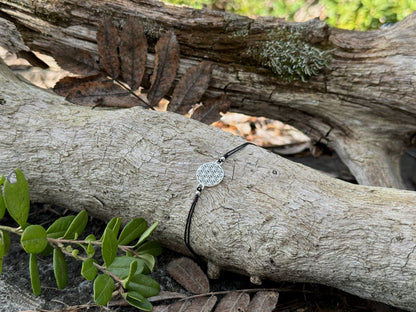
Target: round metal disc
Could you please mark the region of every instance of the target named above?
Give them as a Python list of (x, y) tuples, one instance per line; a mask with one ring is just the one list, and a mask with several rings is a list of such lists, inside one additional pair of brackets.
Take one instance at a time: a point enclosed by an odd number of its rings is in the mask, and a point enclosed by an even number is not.
[(221, 166), (216, 162), (210, 162), (208, 163), (202, 164), (197, 170), (196, 175), (198, 182), (204, 186), (214, 186), (218, 184), (222, 181), (224, 176), (224, 172)]

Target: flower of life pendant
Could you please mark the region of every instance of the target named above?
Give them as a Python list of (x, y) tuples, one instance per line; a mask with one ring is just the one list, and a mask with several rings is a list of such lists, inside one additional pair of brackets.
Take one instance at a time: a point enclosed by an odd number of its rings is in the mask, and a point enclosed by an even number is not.
[(210, 163), (205, 163), (203, 164), (197, 169), (196, 174), (197, 179), (199, 183), (203, 186), (213, 186), (217, 185), (223, 180), (224, 176), (224, 172), (221, 166), (218, 162), (208, 162)]

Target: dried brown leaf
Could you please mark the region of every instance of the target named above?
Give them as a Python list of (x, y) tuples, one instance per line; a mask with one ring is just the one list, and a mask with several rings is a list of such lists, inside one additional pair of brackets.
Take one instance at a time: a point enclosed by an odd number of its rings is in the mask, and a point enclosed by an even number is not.
[(137, 18), (131, 16), (127, 18), (126, 24), (120, 34), (120, 50), (121, 72), (121, 76), (123, 79), (129, 86), (133, 90), (139, 88), (144, 74), (147, 54), (147, 41), (143, 29), (143, 27)]
[(200, 297), (193, 300), (190, 306), (186, 308), (185, 312), (211, 312), (215, 305), (217, 301), (217, 297), (215, 296), (211, 296), (209, 297)]
[(66, 47), (64, 48), (55, 48), (52, 52), (55, 59), (58, 65), (62, 68), (75, 74), (84, 76), (93, 75), (98, 73), (98, 67), (95, 59), (88, 51), (71, 47)]
[(252, 299), (248, 307), (248, 312), (272, 312), (275, 308), (278, 301), (279, 295), (279, 293), (271, 291), (258, 291)]
[(250, 297), (247, 293), (241, 292), (232, 292), (228, 294), (220, 301), (220, 302), (215, 310), (215, 312), (235, 312), (246, 311), (250, 301)]
[(181, 301), (173, 303), (169, 305), (165, 305), (155, 306), (152, 311), (155, 312), (185, 312), (188, 306), (189, 307), (191, 304), (191, 302), (187, 300), (183, 301)]
[(98, 49), (104, 69), (109, 75), (111, 78), (115, 79), (119, 76), (120, 72), (120, 64), (117, 50), (118, 42), (118, 35), (117, 30), (114, 26), (111, 18), (107, 17), (100, 23), (97, 32), (96, 37), (97, 41)]
[(176, 86), (174, 91), (170, 102), (167, 109), (170, 111), (176, 112), (185, 115), (193, 105), (197, 103), (208, 88), (209, 83), (211, 79), (211, 75), (212, 67), (210, 62), (204, 61), (198, 65), (191, 68), (186, 72)]
[(138, 100), (131, 96), (129, 92), (118, 85), (114, 84), (113, 81), (102, 75), (95, 75), (81, 78), (79, 77), (64, 77), (55, 84), (54, 91), (61, 96), (65, 96), (67, 100), (73, 103), (86, 106), (93, 106), (131, 107), (138, 106)]
[(167, 94), (175, 78), (177, 70), (179, 66), (179, 45), (176, 37), (173, 32), (168, 32), (160, 38), (155, 47), (155, 64), (154, 71), (151, 78), (151, 86), (147, 95), (147, 97), (151, 106), (157, 105), (162, 98)]
[(209, 124), (213, 123), (221, 118), (220, 112), (224, 113), (228, 111), (231, 103), (225, 94), (224, 94), (217, 98), (212, 98), (204, 102), (204, 104), (197, 108), (193, 113), (191, 117), (193, 119), (198, 120), (204, 123)]
[(198, 265), (192, 260), (183, 256), (182, 258), (175, 259), (170, 262), (167, 267), (167, 272), (180, 284), (187, 290), (195, 294), (201, 294), (209, 292), (210, 288), (208, 278)]

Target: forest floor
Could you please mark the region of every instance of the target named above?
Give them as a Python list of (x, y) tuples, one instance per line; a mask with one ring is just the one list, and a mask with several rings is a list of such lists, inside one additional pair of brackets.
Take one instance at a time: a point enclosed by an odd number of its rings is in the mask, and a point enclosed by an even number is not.
[[(308, 137), (292, 127), (277, 121), (261, 117), (254, 117), (237, 114), (227, 113), (220, 121), (216, 122), (214, 126), (241, 136), (261, 146), (290, 159), (324, 172), (334, 177), (355, 183), (354, 179), (348, 169), (339, 159), (335, 153), (317, 144), (312, 144)], [(278, 283), (267, 282), (260, 287), (279, 288), (279, 300), (275, 311), (300, 312), (325, 311), (334, 311), (347, 312), (351, 311), (397, 312), (401, 310), (354, 296), (333, 288), (315, 284), (282, 282)], [(37, 311), (112, 311), (129, 312), (138, 310), (131, 307), (115, 306), (104, 308), (94, 307), (92, 296), (92, 283), (84, 280), (80, 274), (80, 263), (70, 260), (68, 270), (70, 274), (68, 287), (64, 290), (58, 290), (54, 282), (51, 260), (46, 258), (40, 260), (41, 279), (43, 288), (41, 297), (32, 301), (39, 303)], [(11, 284), (25, 296), (30, 296), (30, 287), (28, 267), (28, 259), (16, 238), (12, 242), (11, 250), (4, 260), (1, 281)], [(54, 65), (48, 70), (43, 70), (30, 66), (26, 61), (18, 59), (5, 51), (0, 51), (0, 55), (14, 71), (42, 88), (51, 88), (57, 80), (63, 77), (67, 74)], [(166, 249), (157, 261), (154, 277), (161, 285), (162, 290), (184, 292), (181, 288), (166, 272), (167, 263), (181, 255)], [(235, 274), (226, 273), (217, 281), (211, 281), (211, 290), (225, 290), (254, 288), (247, 277)], [(48, 224), (59, 216), (71, 213), (59, 208), (41, 204), (33, 204), (29, 222)], [(103, 222), (96, 219), (92, 219), (86, 231), (90, 233), (101, 233), (105, 226)], [(5, 299), (13, 301), (13, 294), (0, 296), (0, 311), (14, 312), (22, 311), (2, 303)], [(31, 307), (25, 307), (29, 311)], [(51, 63), (51, 59), (46, 62)]]

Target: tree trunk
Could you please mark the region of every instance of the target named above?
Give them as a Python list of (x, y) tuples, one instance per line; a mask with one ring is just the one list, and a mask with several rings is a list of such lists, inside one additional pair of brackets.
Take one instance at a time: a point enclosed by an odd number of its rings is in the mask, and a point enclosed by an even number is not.
[[(415, 13), (390, 28), (376, 31), (362, 32), (346, 31), (328, 27), (324, 22), (314, 20), (304, 23), (288, 23), (272, 18), (261, 18), (255, 19), (219, 12), (176, 7), (149, 0), (143, 1), (114, 0), (64, 1), (19, 1), (5, 0), (0, 4), (1, 16), (16, 24), (27, 46), (32, 49), (52, 54), (56, 51), (69, 56), (82, 50), (91, 56), (91, 65), (98, 59), (95, 35), (97, 25), (104, 16), (111, 16), (122, 26), (127, 15), (138, 16), (142, 21), (151, 46), (162, 32), (173, 28), (181, 45), (181, 64), (178, 75), (183, 74), (190, 66), (203, 59), (214, 61), (216, 65), (208, 93), (213, 96), (224, 92), (232, 101), (231, 110), (247, 114), (270, 117), (290, 123), (309, 135), (315, 140), (333, 147), (361, 184), (405, 188), (399, 169), (399, 161), (405, 148), (410, 145), (416, 132), (415, 87), (415, 66), (416, 22)], [(305, 82), (297, 80), (288, 83), (287, 79), (296, 79), (296, 67), (305, 78), (313, 67), (316, 72)], [(272, 70), (265, 68), (267, 62), (275, 61), (277, 67)], [(330, 61), (329, 69), (316, 69)], [(151, 69), (153, 56), (149, 55), (148, 65)], [(263, 52), (267, 52), (266, 60), (258, 57)], [(283, 59), (290, 63), (286, 68)], [(268, 45), (275, 47), (267, 50)]]
[[(210, 269), (221, 268), (251, 275), (253, 282), (264, 278), (279, 281), (300, 281), (326, 284), (366, 298), (376, 300), (416, 312), (415, 282), (416, 278), (415, 229), (416, 216), (413, 212), (416, 199), (416, 192), (348, 184), (282, 158), (258, 147), (249, 146), (228, 158), (224, 164), (225, 178), (219, 186), (204, 189), (196, 208), (191, 229), (191, 243), (196, 252), (210, 263)], [(144, 217), (150, 222), (161, 221), (154, 237), (169, 248), (188, 253), (183, 240), (185, 224), (197, 184), (195, 172), (199, 165), (216, 159), (231, 147), (242, 143), (242, 139), (174, 113), (150, 111), (137, 107), (129, 109), (97, 109), (70, 104), (60, 97), (28, 84), (16, 77), (2, 61), (0, 67), (0, 172), (6, 174), (19, 167), (28, 178), (31, 201), (51, 203), (72, 209), (85, 209), (91, 214), (106, 219), (119, 215), (126, 220), (136, 217)]]

